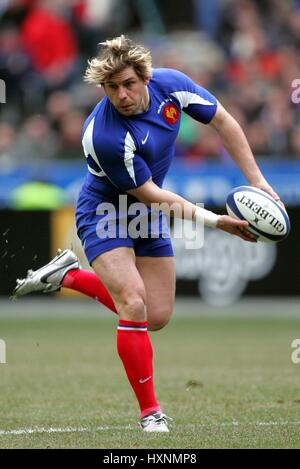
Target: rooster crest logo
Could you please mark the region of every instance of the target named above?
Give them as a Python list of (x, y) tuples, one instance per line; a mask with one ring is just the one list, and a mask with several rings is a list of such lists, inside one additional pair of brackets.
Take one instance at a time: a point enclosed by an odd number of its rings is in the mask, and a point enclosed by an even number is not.
[(163, 116), (168, 123), (171, 124), (176, 124), (179, 118), (179, 114), (178, 110), (175, 106), (174, 104), (168, 104), (164, 107), (163, 112)]

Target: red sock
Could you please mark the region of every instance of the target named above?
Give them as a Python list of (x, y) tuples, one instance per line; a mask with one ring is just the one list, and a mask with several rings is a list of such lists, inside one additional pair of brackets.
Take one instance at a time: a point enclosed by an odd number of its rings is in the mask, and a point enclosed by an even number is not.
[(95, 273), (81, 269), (77, 269), (73, 270), (70, 270), (65, 276), (62, 283), (63, 287), (75, 290), (93, 298), (100, 302), (108, 308), (114, 312), (117, 313), (115, 306), (111, 297), (109, 293)]
[(148, 322), (137, 322), (120, 320), (117, 331), (117, 347), (118, 353), (122, 361), (130, 383), (139, 403), (141, 412), (141, 418), (151, 413), (161, 409), (156, 399), (154, 390), (152, 357), (153, 359), (152, 347), (147, 329)]

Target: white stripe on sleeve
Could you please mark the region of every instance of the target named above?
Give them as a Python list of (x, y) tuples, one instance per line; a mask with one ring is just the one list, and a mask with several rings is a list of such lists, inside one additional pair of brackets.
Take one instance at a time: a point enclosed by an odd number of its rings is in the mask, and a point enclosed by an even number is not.
[(100, 177), (106, 176), (106, 174), (102, 169), (100, 166), (94, 147), (93, 142), (93, 130), (94, 128), (95, 116), (90, 122), (85, 130), (82, 142), (83, 147), (86, 158), (90, 155), (97, 165), (101, 168), (100, 171), (97, 171), (92, 168), (88, 165), (88, 169), (92, 174), (97, 176)]
[(136, 182), (134, 169), (133, 160), (135, 155), (134, 152), (136, 151), (136, 147), (134, 142), (129, 132), (128, 131), (125, 138), (124, 147), (124, 163), (129, 174), (129, 175), (137, 186)]
[(202, 104), (200, 105), (212, 106), (216, 104), (207, 100), (198, 95), (198, 94), (186, 91), (178, 91), (176, 92), (171, 93), (179, 102), (181, 106), (181, 108), (185, 108), (189, 106), (187, 105), (194, 104)]

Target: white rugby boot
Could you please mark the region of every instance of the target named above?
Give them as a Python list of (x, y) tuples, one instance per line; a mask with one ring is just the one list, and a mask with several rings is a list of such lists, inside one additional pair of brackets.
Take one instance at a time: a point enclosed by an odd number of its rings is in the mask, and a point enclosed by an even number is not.
[(148, 432), (169, 432), (168, 424), (168, 420), (170, 421), (174, 420), (172, 418), (168, 417), (160, 411), (151, 414), (141, 419), (140, 424), (143, 431)]
[(36, 271), (28, 270), (26, 278), (16, 280), (17, 285), (13, 291), (12, 298), (15, 298), (26, 295), (30, 293), (40, 291), (46, 293), (60, 290), (63, 279), (69, 270), (81, 268), (79, 261), (75, 253), (70, 248), (63, 251), (59, 249), (56, 257), (47, 264)]

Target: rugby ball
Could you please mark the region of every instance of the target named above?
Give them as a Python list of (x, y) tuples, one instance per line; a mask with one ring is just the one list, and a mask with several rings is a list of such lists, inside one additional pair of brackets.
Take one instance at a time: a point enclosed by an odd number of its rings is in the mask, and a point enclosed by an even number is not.
[(248, 230), (257, 236), (257, 241), (270, 242), (277, 242), (286, 238), (290, 231), (290, 223), (288, 215), (285, 209), (263, 190), (249, 186), (240, 186), (232, 190), (227, 196), (226, 207), (228, 214), (233, 217), (241, 220), (245, 220), (249, 222)]

